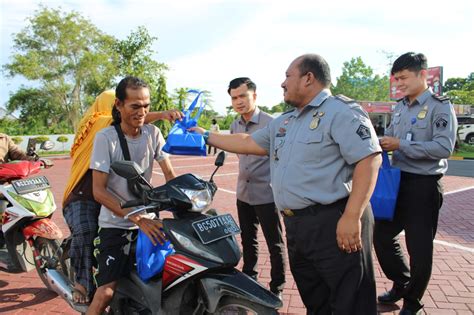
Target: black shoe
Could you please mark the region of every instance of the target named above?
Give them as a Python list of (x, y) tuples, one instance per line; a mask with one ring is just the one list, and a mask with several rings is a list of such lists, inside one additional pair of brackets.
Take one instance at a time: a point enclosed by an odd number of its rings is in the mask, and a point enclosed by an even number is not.
[(275, 291), (271, 290), (272, 293), (278, 297), (280, 301), (283, 301), (282, 291), (276, 290)]
[(401, 311), (400, 311), (399, 315), (422, 315), (422, 308), (416, 311), (411, 310), (405, 307), (402, 307)]
[(386, 304), (392, 304), (398, 301), (403, 297), (405, 289), (404, 287), (395, 287), (395, 285), (392, 289), (382, 294), (377, 297), (379, 303)]

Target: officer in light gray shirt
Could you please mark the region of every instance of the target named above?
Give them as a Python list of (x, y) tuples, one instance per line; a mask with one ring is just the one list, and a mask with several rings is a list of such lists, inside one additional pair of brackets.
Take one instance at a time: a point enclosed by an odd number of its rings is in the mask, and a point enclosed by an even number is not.
[(373, 219), (369, 201), (374, 188), (381, 160), (378, 139), (366, 112), (357, 104), (344, 96), (334, 97), (329, 90), (331, 80), (329, 66), (320, 55), (308, 54), (299, 57), (292, 62), (286, 72), (286, 78), (282, 85), (285, 102), (295, 108), (272, 121), (264, 128), (249, 135), (245, 134), (222, 135), (210, 133), (200, 128), (192, 128), (204, 135), (208, 142), (224, 150), (244, 154), (268, 155), (270, 159), (271, 183), (276, 205), (283, 213), (286, 230), (289, 261), (292, 273), (308, 314), (338, 314), (373, 315), (377, 314), (375, 282), (371, 254)]
[[(239, 154), (239, 173), (237, 187), (237, 207), (240, 226), (242, 231), (241, 235), (243, 251), (243, 272), (257, 280), (258, 273), (257, 269), (258, 255), (258, 241), (257, 234), (260, 223), (270, 253), (271, 273), (270, 290), (281, 298), (282, 292), (285, 282), (284, 243), (282, 235), (282, 229), (279, 212), (275, 206), (272, 190), (270, 184), (270, 162), (268, 156), (261, 156), (245, 154)], [(245, 133), (250, 134), (265, 127), (272, 121), (273, 117), (259, 109), (256, 105), (256, 84), (247, 77), (241, 77), (232, 80), (229, 84), (228, 92), (231, 97), (233, 109), (241, 115), (231, 124), (231, 133)]]
[[(436, 233), (439, 213), (443, 200), (441, 178), (447, 169), (447, 159), (453, 151), (456, 137), (457, 122), (453, 107), (447, 98), (436, 96), (427, 86), (427, 59), (423, 54), (410, 52), (402, 55), (394, 63), (391, 71), (399, 90), (406, 96), (397, 103), (390, 125), (386, 131), (386, 136), (379, 141), (385, 151), (393, 151), (393, 165), (401, 169), (401, 182), (393, 221), (379, 221), (375, 223), (374, 244), (379, 262), (386, 276), (393, 281), (393, 288), (378, 297), (379, 303), (394, 303), (403, 297), (404, 301), (400, 315), (422, 314), (423, 305), (421, 301), (431, 276), (434, 238)], [(405, 237), (410, 260), (408, 265), (400, 246), (399, 235), (404, 229)]]

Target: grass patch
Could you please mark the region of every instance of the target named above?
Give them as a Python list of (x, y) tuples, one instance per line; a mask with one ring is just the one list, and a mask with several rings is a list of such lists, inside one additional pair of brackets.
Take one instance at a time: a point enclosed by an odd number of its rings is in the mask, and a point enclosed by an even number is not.
[(60, 156), (66, 155), (68, 156), (70, 155), (70, 151), (46, 151), (40, 150), (36, 153), (41, 157), (45, 157), (61, 155)]
[(458, 157), (469, 158), (473, 158), (474, 160), (474, 145), (470, 145), (465, 143), (461, 143), (463, 144), (460, 144), (459, 148), (457, 148), (453, 154), (453, 156)]

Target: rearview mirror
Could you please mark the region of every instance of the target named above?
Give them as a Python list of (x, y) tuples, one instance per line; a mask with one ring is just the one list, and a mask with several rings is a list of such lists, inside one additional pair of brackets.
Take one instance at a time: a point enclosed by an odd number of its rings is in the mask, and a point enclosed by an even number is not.
[(46, 141), (45, 141), (41, 144), (40, 149), (46, 151), (50, 150), (54, 148), (54, 142), (48, 140)]
[(219, 167), (223, 166), (226, 156), (226, 152), (225, 151), (221, 151), (218, 155), (215, 161), (215, 166)]
[(138, 176), (143, 173), (143, 171), (137, 163), (133, 161), (116, 161), (112, 163), (111, 167), (114, 172), (120, 176), (127, 179), (132, 179)]

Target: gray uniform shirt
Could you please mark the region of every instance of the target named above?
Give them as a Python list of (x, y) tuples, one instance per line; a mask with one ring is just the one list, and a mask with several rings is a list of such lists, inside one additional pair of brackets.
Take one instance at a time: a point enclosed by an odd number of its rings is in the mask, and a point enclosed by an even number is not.
[(453, 151), (456, 137), (457, 126), (457, 122), (453, 107), (447, 99), (437, 99), (429, 88), (424, 93), (419, 96), (411, 105), (406, 98), (399, 101), (394, 110), (390, 125), (386, 130), (385, 135), (398, 138), (400, 139), (400, 148), (393, 153), (393, 165), (406, 172), (423, 175), (433, 175), (444, 174), (448, 169), (447, 159)]
[[(117, 133), (114, 127), (110, 126), (98, 132), (95, 138), (93, 150), (91, 158), (90, 169), (97, 170), (109, 174), (107, 185), (107, 189), (121, 201), (126, 201), (137, 198), (129, 191), (126, 179), (117, 175), (110, 167), (113, 162), (124, 160), (120, 143)], [(162, 147), (165, 142), (159, 129), (155, 125), (146, 124), (141, 129), (141, 135), (136, 138), (129, 138), (125, 136), (129, 150), (131, 161), (135, 161), (144, 171), (144, 177), (150, 182), (151, 180), (154, 160), (159, 161), (163, 160), (167, 155), (161, 151)], [(99, 227), (111, 228), (134, 229), (138, 228), (135, 224), (116, 215), (102, 204), (99, 217)]]
[[(268, 156), (244, 155), (239, 153), (239, 173), (237, 185), (237, 199), (252, 205), (257, 205), (266, 204), (274, 202), (272, 191), (270, 184), (270, 165)], [(249, 121), (245, 122), (242, 117), (237, 119), (231, 124), (230, 133), (245, 133), (250, 134), (267, 126), (269, 122), (273, 120), (273, 116), (261, 111), (257, 107)]]
[(362, 159), (374, 153), (381, 151), (375, 131), (366, 112), (357, 104), (343, 97), (333, 97), (327, 88), (318, 94), (311, 102), (300, 111), (295, 110), (284, 114), (274, 120), (264, 129), (259, 130), (251, 135), (257, 144), (269, 152), (271, 169), (271, 180), (276, 206), (281, 210), (285, 208), (300, 209), (317, 203), (324, 204), (329, 204), (349, 195), (352, 188), (352, 177), (355, 164)]

